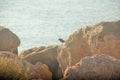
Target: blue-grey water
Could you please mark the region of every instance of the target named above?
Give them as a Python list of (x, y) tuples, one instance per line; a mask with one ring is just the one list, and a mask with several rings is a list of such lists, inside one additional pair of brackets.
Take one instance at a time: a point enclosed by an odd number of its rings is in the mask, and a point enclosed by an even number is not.
[(102, 21), (109, 21), (120, 20), (120, 0), (0, 0), (0, 25), (7, 27), (12, 31), (19, 36), (20, 40), (21, 40), (21, 44), (19, 47), (19, 51), (20, 51), (37, 46), (48, 45), (53, 45), (60, 44), (60, 42), (58, 40), (59, 36), (60, 37), (64, 39), (67, 39), (70, 34), (79, 28), (86, 25), (92, 25)]

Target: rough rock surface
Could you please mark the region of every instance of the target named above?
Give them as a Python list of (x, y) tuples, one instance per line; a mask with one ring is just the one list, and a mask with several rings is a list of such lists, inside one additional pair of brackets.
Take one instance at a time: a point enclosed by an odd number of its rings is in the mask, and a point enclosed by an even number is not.
[[(35, 80), (41, 79), (52, 80), (51, 73), (47, 67), (46, 65), (45, 67), (45, 65), (41, 63), (39, 66), (40, 67), (35, 66), (32, 64), (22, 59), (10, 52), (2, 51), (0, 53), (0, 63), (1, 61), (0, 66), (0, 79), (3, 78), (2, 80), (7, 78), (6, 77), (8, 77), (13, 78), (11, 76), (9, 75), (16, 74), (14, 75), (18, 75), (19, 78), (24, 77), (22, 76), (26, 77), (28, 76), (27, 80), (28, 78), (28, 80), (37, 79)], [(10, 79), (13, 80), (19, 80), (19, 79)], [(21, 80), (25, 80), (27, 79), (23, 79)], [(41, 68), (44, 70), (39, 69)], [(4, 78), (4, 74), (5, 76)]]
[[(57, 59), (57, 52), (58, 46), (48, 46), (50, 47), (46, 47), (46, 48), (41, 50), (40, 48), (40, 51), (38, 47), (36, 50), (34, 50), (30, 51), (30, 54), (28, 49), (28, 51), (23, 51), (25, 52), (21, 54), (21, 57), (29, 62), (33, 64), (37, 64), (35, 63), (40, 62), (47, 65), (52, 73), (52, 76), (53, 80), (58, 80), (61, 76), (61, 68), (60, 70), (59, 65)], [(26, 57), (25, 55), (26, 53)], [(23, 56), (24, 54), (24, 58)]]
[(105, 54), (109, 55), (118, 59), (120, 59), (120, 21), (116, 21), (114, 22), (102, 22), (96, 25), (83, 28), (80, 29), (73, 33), (65, 43), (61, 46), (60, 45), (58, 56), (58, 61), (60, 66), (62, 70), (63, 73), (65, 69), (70, 66), (75, 64), (82, 58), (86, 56), (91, 56), (95, 54)]
[(112, 57), (105, 55), (101, 54), (103, 55), (94, 55), (96, 56), (82, 58), (80, 62), (73, 66), (66, 69), (64, 76), (64, 80), (120, 80), (120, 60), (118, 59), (116, 59)]
[(18, 53), (17, 48), (20, 44), (20, 41), (18, 37), (12, 32), (8, 29), (1, 26), (0, 27), (0, 51), (8, 51), (12, 52), (16, 54)]

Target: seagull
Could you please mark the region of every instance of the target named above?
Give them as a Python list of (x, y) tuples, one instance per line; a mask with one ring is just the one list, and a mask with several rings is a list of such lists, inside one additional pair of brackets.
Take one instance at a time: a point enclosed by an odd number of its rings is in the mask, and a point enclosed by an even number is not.
[(61, 38), (57, 39), (62, 43), (63, 43), (65, 42), (66, 41)]

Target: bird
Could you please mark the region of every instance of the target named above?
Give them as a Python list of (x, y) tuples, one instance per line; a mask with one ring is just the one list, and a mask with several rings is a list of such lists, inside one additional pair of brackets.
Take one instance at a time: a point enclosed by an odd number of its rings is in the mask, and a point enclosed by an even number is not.
[(62, 43), (63, 43), (65, 42), (66, 41), (61, 38), (57, 39)]

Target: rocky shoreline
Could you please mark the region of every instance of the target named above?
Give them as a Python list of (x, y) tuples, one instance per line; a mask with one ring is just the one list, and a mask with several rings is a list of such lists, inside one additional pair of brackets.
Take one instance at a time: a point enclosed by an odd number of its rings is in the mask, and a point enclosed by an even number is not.
[(87, 26), (78, 30), (71, 35), (70, 36), (63, 44), (59, 45), (42, 46), (22, 51), (18, 57), (18, 53), (17, 49), (20, 44), (20, 39), (12, 32), (8, 29), (4, 27), (0, 26), (0, 80), (120, 80), (120, 19), (119, 21), (107, 22), (102, 22), (97, 24), (93, 26)]

